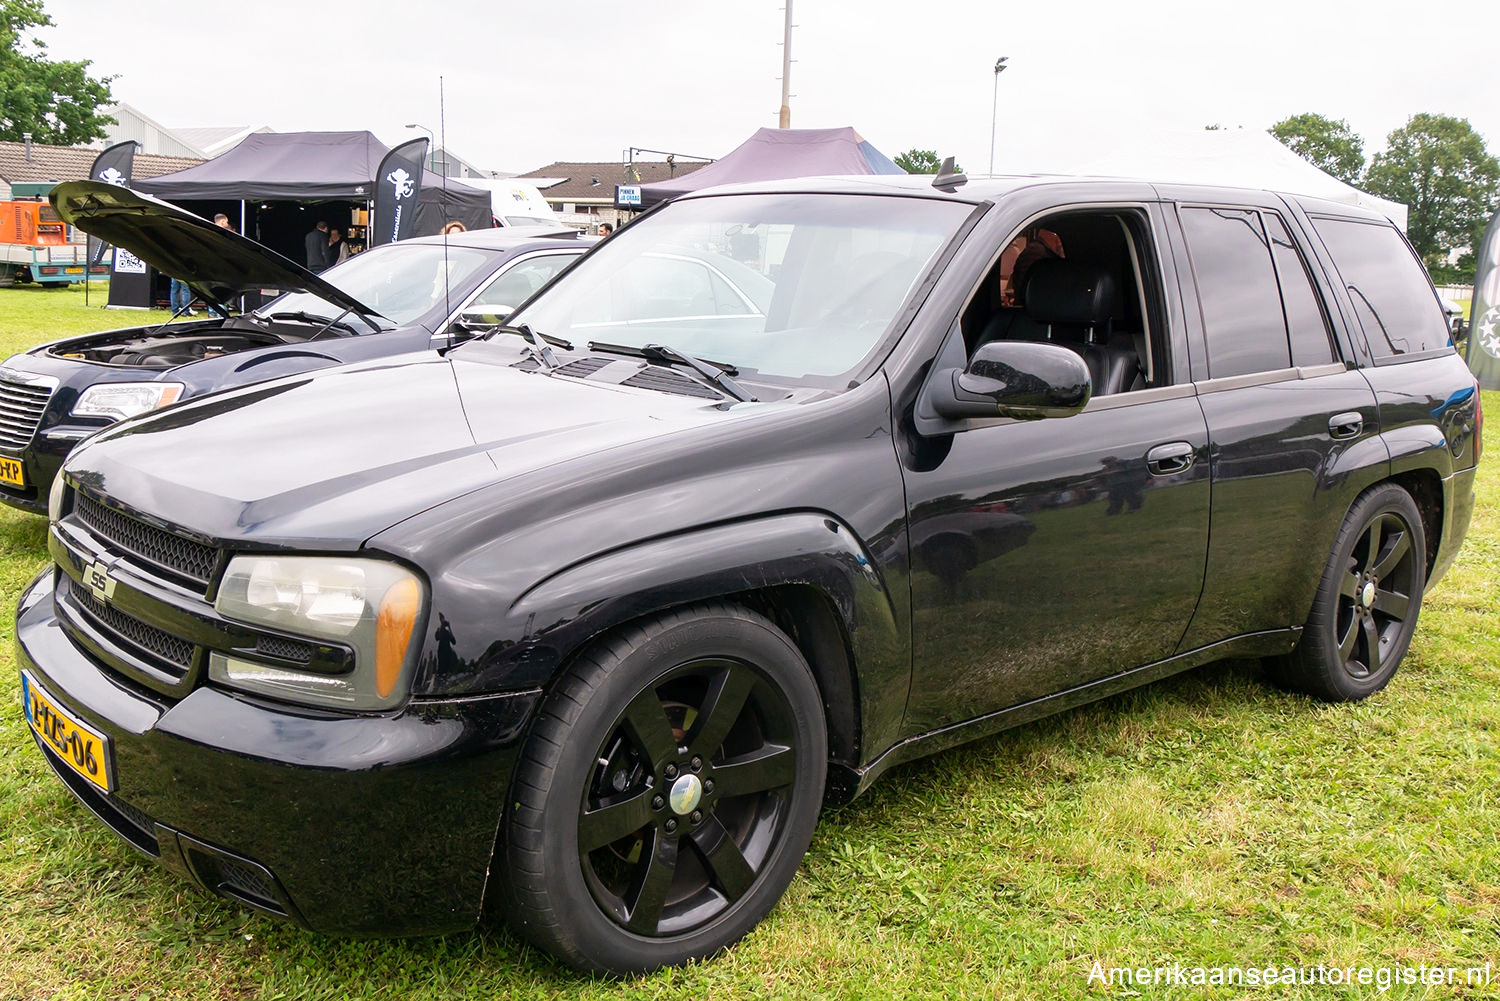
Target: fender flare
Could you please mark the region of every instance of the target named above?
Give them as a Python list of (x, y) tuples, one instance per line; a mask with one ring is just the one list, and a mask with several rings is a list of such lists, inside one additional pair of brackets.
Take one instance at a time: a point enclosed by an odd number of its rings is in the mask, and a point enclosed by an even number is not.
[(840, 715), (853, 727), (861, 758), (896, 738), (911, 682), (909, 635), (877, 566), (859, 538), (840, 520), (819, 511), (796, 511), (713, 525), (649, 539), (597, 555), (545, 577), (520, 594), (505, 611), (498, 633), (520, 640), (504, 646), (482, 670), (509, 687), (546, 686), (571, 657), (598, 636), (647, 615), (698, 601), (783, 593), (791, 587), (822, 600), (838, 629), (837, 648), (830, 648), (830, 636), (794, 635), (818, 678), (831, 722), (837, 726)]

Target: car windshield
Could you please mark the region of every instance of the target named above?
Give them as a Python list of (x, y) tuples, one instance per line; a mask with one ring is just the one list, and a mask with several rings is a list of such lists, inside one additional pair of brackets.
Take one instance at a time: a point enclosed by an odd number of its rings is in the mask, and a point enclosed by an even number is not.
[(934, 256), (959, 227), (972, 206), (933, 199), (888, 196), (783, 194), (708, 197), (677, 202), (638, 224), (624, 227), (511, 321), (556, 337), (638, 347), (655, 342), (756, 375), (831, 386), (858, 368), (883, 341), (895, 313)]
[[(477, 272), (495, 259), (493, 255), (471, 248), (412, 243), (398, 243), (359, 254), (320, 275), (326, 282), (398, 325), (415, 322), (445, 300), (452, 291), (465, 287)], [(285, 295), (256, 311), (262, 315), (300, 313), (332, 319), (345, 311), (343, 306), (329, 303), (315, 293), (305, 292)]]

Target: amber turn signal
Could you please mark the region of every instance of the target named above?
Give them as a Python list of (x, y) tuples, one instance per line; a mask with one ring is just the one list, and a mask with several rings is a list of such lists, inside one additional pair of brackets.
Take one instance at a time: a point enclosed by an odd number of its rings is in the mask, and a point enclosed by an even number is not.
[(420, 590), (415, 580), (409, 578), (398, 581), (386, 592), (377, 615), (376, 670), (376, 687), (380, 698), (388, 698), (394, 690), (402, 669), (421, 602)]

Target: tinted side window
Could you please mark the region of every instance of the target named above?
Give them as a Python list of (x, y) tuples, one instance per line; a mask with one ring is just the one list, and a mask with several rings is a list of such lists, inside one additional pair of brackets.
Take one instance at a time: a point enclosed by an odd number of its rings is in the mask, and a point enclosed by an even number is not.
[(1218, 378), (1288, 368), (1291, 363), (1277, 279), (1259, 214), (1252, 210), (1224, 208), (1184, 208), (1181, 215), (1199, 295), (1207, 341), (1210, 378)]
[(546, 255), (518, 263), (493, 281), (474, 301), (474, 305), (507, 306), (512, 311), (574, 259), (572, 255)]
[(1292, 363), (1298, 367), (1325, 364), (1334, 360), (1328, 330), (1318, 295), (1313, 287), (1304, 263), (1281, 217), (1273, 213), (1263, 213), (1262, 217), (1269, 237), (1280, 284), (1291, 349)]
[(1450, 345), (1448, 328), (1424, 269), (1393, 226), (1316, 216), (1313, 223), (1326, 245), (1354, 303), (1370, 347), (1377, 359), (1438, 349)]

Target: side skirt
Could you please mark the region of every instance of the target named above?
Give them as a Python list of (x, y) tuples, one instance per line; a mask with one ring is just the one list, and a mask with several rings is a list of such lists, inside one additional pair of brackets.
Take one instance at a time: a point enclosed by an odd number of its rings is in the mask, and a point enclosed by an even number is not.
[(1216, 661), (1231, 658), (1272, 656), (1287, 653), (1300, 637), (1301, 627), (1246, 634), (1008, 708), (902, 740), (860, 768), (831, 761), (825, 797), (828, 804), (845, 804), (864, 792), (889, 768), (1052, 715)]

